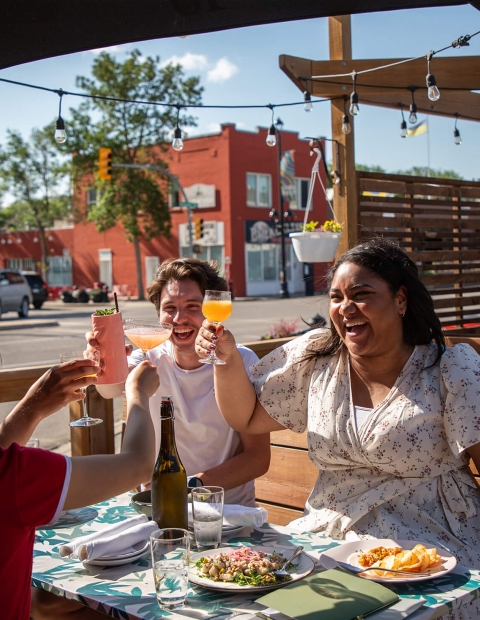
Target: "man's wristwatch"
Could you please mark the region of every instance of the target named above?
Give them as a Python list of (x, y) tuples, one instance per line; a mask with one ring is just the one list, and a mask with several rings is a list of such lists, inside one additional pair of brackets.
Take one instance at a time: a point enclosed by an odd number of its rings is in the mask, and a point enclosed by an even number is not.
[(202, 479), (196, 476), (190, 476), (192, 477), (187, 477), (187, 486), (190, 487), (200, 487), (204, 486)]

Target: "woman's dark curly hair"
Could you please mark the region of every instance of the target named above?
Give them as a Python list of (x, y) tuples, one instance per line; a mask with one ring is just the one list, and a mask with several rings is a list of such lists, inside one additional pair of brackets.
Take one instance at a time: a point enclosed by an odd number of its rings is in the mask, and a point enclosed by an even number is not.
[[(386, 282), (392, 294), (396, 295), (402, 285), (406, 288), (407, 302), (406, 312), (403, 320), (403, 338), (405, 343), (413, 345), (426, 345), (434, 341), (437, 346), (437, 353), (433, 365), (438, 364), (446, 347), (440, 321), (435, 313), (433, 299), (424, 285), (420, 280), (417, 267), (404, 250), (394, 240), (378, 237), (360, 244), (345, 252), (332, 267), (328, 275), (328, 288), (330, 288), (334, 276), (339, 267), (346, 263), (351, 263), (367, 269), (375, 276)], [(336, 353), (341, 347), (343, 343), (332, 322), (328, 339), (317, 349), (316, 356), (322, 357)]]

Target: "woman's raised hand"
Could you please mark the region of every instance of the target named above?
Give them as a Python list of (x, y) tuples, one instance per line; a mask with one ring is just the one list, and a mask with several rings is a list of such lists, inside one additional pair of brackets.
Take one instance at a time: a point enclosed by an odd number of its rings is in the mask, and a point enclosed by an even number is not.
[(217, 326), (205, 319), (196, 338), (195, 349), (200, 359), (204, 359), (214, 350), (216, 354), (222, 361), (227, 362), (231, 354), (237, 351), (236, 342), (231, 332), (225, 329), (223, 325)]

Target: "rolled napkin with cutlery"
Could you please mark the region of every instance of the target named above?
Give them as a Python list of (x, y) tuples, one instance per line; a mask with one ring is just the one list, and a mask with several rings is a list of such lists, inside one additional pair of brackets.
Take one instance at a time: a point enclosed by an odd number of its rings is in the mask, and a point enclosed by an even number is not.
[[(266, 509), (258, 507), (248, 507), (240, 505), (230, 504), (225, 504), (223, 512), (223, 526), (244, 526), (259, 527), (267, 521), (268, 517), (268, 513)], [(193, 525), (192, 505), (189, 502), (188, 507), (188, 520), (190, 525)]]
[(80, 537), (60, 546), (59, 551), (61, 557), (71, 558), (78, 557), (78, 551), (80, 546), (99, 539), (109, 537), (116, 536), (129, 529), (139, 525), (149, 523), (148, 517), (142, 514), (133, 517), (104, 528), (100, 531)]

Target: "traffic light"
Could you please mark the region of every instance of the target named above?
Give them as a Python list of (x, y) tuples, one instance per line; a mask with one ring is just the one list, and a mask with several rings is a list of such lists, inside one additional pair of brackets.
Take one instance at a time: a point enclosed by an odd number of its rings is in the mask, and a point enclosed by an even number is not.
[(195, 230), (195, 239), (200, 239), (203, 237), (204, 231), (204, 220), (200, 218), (198, 218), (194, 220)]
[(103, 148), (103, 147), (99, 149), (99, 178), (105, 180), (112, 180), (112, 148)]

